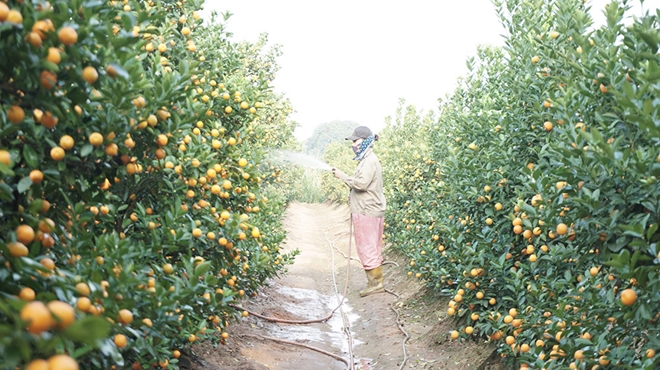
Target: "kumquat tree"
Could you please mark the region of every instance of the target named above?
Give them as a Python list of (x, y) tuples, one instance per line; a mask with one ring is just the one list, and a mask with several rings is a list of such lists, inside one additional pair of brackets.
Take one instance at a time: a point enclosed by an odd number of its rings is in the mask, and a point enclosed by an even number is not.
[[(447, 335), (454, 339), (485, 338), (497, 344), (500, 355), (515, 368), (556, 369), (656, 369), (660, 364), (656, 351), (660, 346), (660, 256), (658, 224), (660, 220), (660, 54), (659, 15), (656, 9), (634, 18), (629, 13), (631, 1), (613, 1), (605, 8), (606, 24), (594, 28), (587, 2), (576, 0), (538, 1), (519, 0), (493, 1), (507, 32), (504, 48), (482, 47), (468, 63), (470, 72), (460, 80), (456, 91), (441, 102), (439, 115), (432, 121), (415, 118), (391, 123), (381, 134), (385, 143), (379, 146), (388, 194), (387, 240), (410, 258), (409, 274), (424, 280), (430, 289), (441, 290), (452, 298), (446, 313), (455, 318), (458, 328)], [(412, 129), (419, 133), (410, 147), (401, 144)]]
[[(280, 274), (295, 255), (281, 253), (282, 215), (288, 202), (316, 185), (307, 172), (270, 160), (269, 153), (278, 149), (301, 150), (293, 135), (297, 124), (289, 119), (292, 103), (272, 89), (281, 50), (262, 35), (256, 42), (234, 42), (225, 26), (229, 14), (213, 14), (202, 20), (203, 1), (0, 0), (0, 368), (29, 370), (128, 369), (179, 368), (179, 359), (200, 341), (227, 343), (227, 327), (248, 314), (234, 304), (256, 295), (267, 280)], [(494, 344), (505, 363), (518, 369), (655, 369), (660, 367), (660, 230), (660, 9), (631, 17), (631, 0), (612, 1), (605, 9), (605, 24), (595, 27), (587, 1), (578, 0), (492, 0), (506, 32), (504, 47), (480, 47), (454, 92), (441, 101), (438, 113), (423, 114), (401, 101), (393, 119), (387, 121), (376, 148), (382, 166), (388, 204), (384, 240), (408, 259), (407, 275), (448, 296), (447, 312), (457, 327), (446, 335), (456, 341), (485, 340)], [(347, 171), (356, 164), (344, 142), (327, 145), (324, 160)], [(326, 199), (345, 203), (346, 188), (327, 172), (321, 173)], [(282, 191), (281, 183), (298, 185)]]
[(262, 188), (270, 180), (263, 148), (283, 146), (291, 140), (295, 125), (288, 121), (288, 103), (269, 86), (277, 70), (278, 48), (267, 49), (265, 37), (254, 44), (231, 42), (219, 15), (207, 23), (200, 18), (202, 1), (0, 0), (0, 368), (44, 369), (177, 368), (178, 357), (195, 341), (207, 339), (225, 342), (225, 328), (244, 314), (228, 306), (234, 301), (254, 294), (267, 278), (277, 275), (292, 257), (280, 254), (278, 246), (284, 237), (279, 227), (284, 201), (269, 202)]

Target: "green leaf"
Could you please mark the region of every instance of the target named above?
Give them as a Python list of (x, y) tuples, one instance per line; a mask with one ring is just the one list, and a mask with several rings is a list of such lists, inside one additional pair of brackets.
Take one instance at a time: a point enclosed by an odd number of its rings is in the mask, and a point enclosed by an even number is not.
[(659, 79), (660, 79), (660, 68), (655, 60), (652, 59), (648, 61), (648, 68), (646, 72), (646, 76), (649, 82), (654, 82)]
[(581, 338), (576, 338), (575, 340), (575, 344), (579, 346), (587, 346), (594, 345), (592, 344), (594, 343), (589, 340)]
[(14, 192), (10, 186), (4, 183), (0, 182), (0, 199), (8, 201), (10, 201), (14, 199)]
[(123, 77), (121, 78), (127, 79), (129, 78), (129, 74), (123, 67), (118, 64), (114, 63), (110, 63), (109, 66), (113, 67), (118, 76)]
[(42, 63), (45, 69), (55, 72), (59, 72), (59, 67), (57, 64), (47, 61), (43, 60)]
[(640, 250), (636, 250), (632, 256), (630, 263), (631, 271), (637, 264), (637, 262), (641, 255), (642, 251)]
[(48, 176), (58, 177), (60, 176), (60, 172), (57, 170), (53, 168), (50, 168), (43, 171), (44, 175), (50, 175)]
[(17, 189), (19, 193), (23, 193), (28, 190), (33, 183), (31, 179), (29, 177), (25, 177), (21, 179), (18, 184)]
[(0, 173), (7, 176), (14, 176), (14, 171), (8, 167), (8, 166), (3, 163), (0, 163)]
[(100, 348), (102, 353), (107, 357), (111, 358), (113, 362), (117, 364), (118, 366), (123, 367), (124, 365), (124, 360), (116, 345), (112, 341), (108, 339), (103, 341)]
[(28, 208), (29, 208), (30, 211), (36, 213), (41, 209), (43, 204), (43, 200), (41, 199), (36, 199), (30, 203)]
[(658, 51), (658, 47), (660, 43), (660, 38), (657, 30), (649, 30), (643, 29), (638, 31), (638, 35), (643, 39), (645, 43), (652, 48), (654, 54)]
[(206, 273), (210, 270), (211, 266), (211, 262), (209, 261), (207, 261), (200, 264), (196, 267), (194, 271), (194, 275), (198, 277)]
[(86, 0), (82, 5), (83, 8), (90, 8), (100, 6), (104, 4), (105, 2), (102, 0)]
[(634, 225), (621, 225), (620, 228), (624, 230), (623, 234), (626, 235), (632, 236), (636, 238), (643, 238), (643, 228), (641, 225), (637, 224), (632, 224)]
[(628, 98), (632, 100), (632, 99), (636, 98), (635, 97), (631, 82), (625, 81), (622, 83), (622, 87), (624, 92)]
[(73, 352), (73, 358), (78, 358), (94, 350), (96, 347), (92, 345), (87, 345), (80, 348), (79, 348)]
[(649, 229), (647, 231), (647, 240), (651, 240), (651, 238), (655, 233), (658, 229), (658, 224), (656, 223), (652, 223), (654, 224), (649, 225)]
[(623, 267), (623, 266), (628, 264), (630, 257), (630, 252), (626, 250), (622, 250), (618, 255), (616, 254), (611, 255), (611, 259), (610, 260), (605, 262), (606, 265), (619, 268)]
[(23, 156), (25, 160), (27, 165), (32, 168), (37, 168), (39, 164), (39, 160), (38, 156), (36, 152), (33, 148), (32, 146), (27, 145), (23, 147)]
[(650, 310), (649, 311), (649, 306), (645, 303), (641, 303), (637, 309), (635, 313), (635, 319), (640, 321), (642, 320), (647, 321), (651, 319), (652, 318), (652, 314)]
[(134, 27), (136, 23), (136, 18), (134, 14), (130, 12), (123, 12), (121, 16), (123, 27), (126, 30), (132, 30)]
[(76, 321), (66, 329), (64, 333), (66, 336), (74, 341), (82, 343), (93, 344), (98, 340), (105, 338), (110, 334), (111, 325), (105, 318), (94, 316), (86, 316), (81, 319)]
[(95, 148), (90, 144), (85, 144), (81, 150), (81, 156), (84, 157), (88, 156), (93, 150)]

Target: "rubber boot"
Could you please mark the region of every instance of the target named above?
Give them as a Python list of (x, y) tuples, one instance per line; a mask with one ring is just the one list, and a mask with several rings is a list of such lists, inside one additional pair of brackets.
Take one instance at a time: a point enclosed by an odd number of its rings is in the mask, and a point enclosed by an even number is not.
[(382, 266), (377, 267), (371, 270), (365, 270), (367, 277), (368, 281), (368, 285), (364, 290), (360, 291), (360, 296), (363, 297), (367, 296), (371, 294), (384, 292)]

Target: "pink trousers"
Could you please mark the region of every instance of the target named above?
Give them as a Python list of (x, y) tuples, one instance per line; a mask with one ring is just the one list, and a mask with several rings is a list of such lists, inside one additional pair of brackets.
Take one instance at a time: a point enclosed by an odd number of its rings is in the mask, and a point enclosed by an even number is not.
[(365, 270), (370, 270), (378, 267), (383, 263), (382, 250), (382, 238), (384, 227), (384, 217), (371, 217), (359, 214), (351, 214), (353, 225), (353, 230), (357, 252)]

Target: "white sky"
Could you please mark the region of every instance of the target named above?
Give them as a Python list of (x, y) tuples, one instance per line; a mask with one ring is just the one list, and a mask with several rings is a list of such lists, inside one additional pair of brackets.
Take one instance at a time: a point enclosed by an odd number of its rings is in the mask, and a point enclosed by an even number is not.
[[(350, 120), (371, 127), (375, 132), (384, 127), (384, 117), (394, 115), (400, 98), (422, 110), (437, 109), (437, 100), (454, 90), (456, 79), (467, 72), (465, 61), (470, 56), (474, 55), (478, 44), (502, 45), (503, 28), (500, 24), (490, 0), (411, 0), (405, 1), (379, 0), (343, 0), (321, 1), (299, 0), (206, 0), (204, 16), (213, 9), (221, 13), (228, 11), (234, 14), (227, 23), (227, 30), (233, 33), (236, 41), (256, 41), (260, 33), (268, 33), (270, 44), (282, 45), (283, 55), (277, 60), (281, 68), (272, 85), (290, 99), (295, 111), (290, 117), (302, 126), (294, 133), (298, 139), (303, 140), (309, 137), (317, 125), (335, 120)], [(590, 0), (597, 25), (604, 22), (602, 11), (609, 0)], [(660, 0), (645, 0), (644, 9), (660, 8)], [(631, 0), (635, 7), (634, 14), (641, 14), (638, 0)]]

